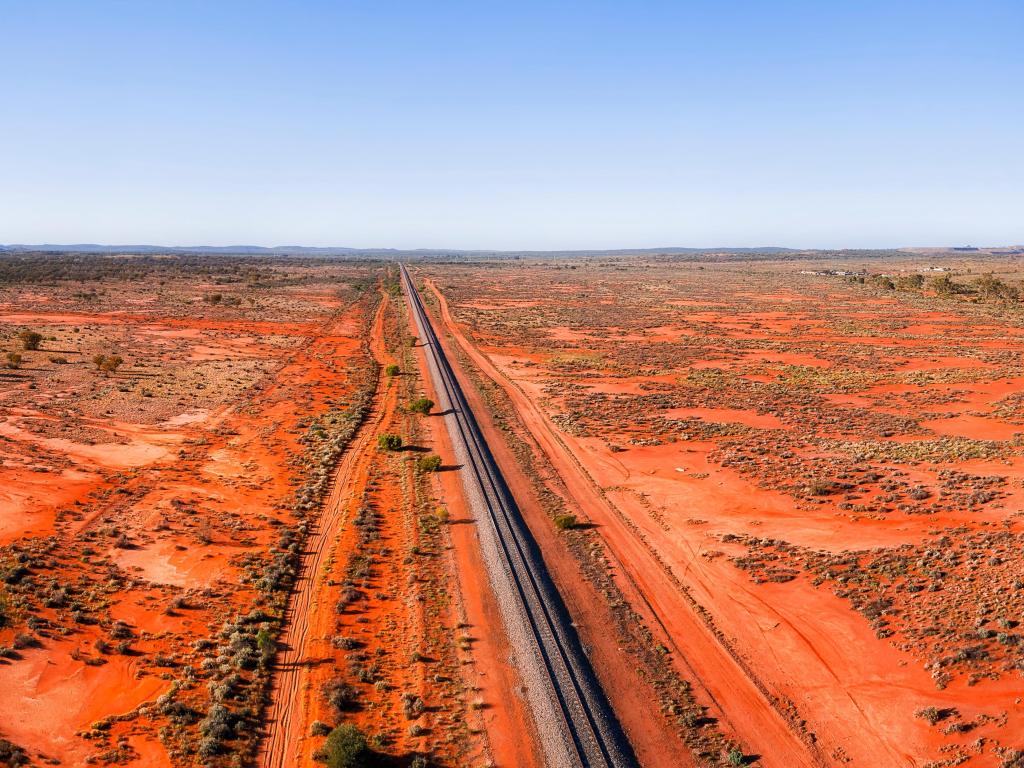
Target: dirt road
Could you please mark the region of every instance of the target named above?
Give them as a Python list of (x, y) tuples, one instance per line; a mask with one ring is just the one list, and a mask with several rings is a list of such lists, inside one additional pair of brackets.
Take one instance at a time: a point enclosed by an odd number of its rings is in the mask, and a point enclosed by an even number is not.
[[(315, 599), (323, 584), (324, 565), (330, 556), (341, 525), (361, 498), (367, 475), (367, 468), (375, 449), (373, 443), (379, 426), (396, 407), (396, 388), (391, 378), (380, 374), (370, 412), (343, 455), (335, 471), (331, 492), (308, 536), (295, 590), (290, 601), (274, 671), (274, 680), (266, 720), (267, 730), (261, 744), (259, 763), (263, 768), (289, 768), (312, 763), (311, 751), (302, 749), (307, 718), (303, 716), (308, 700), (306, 673), (309, 665), (318, 661), (309, 654), (314, 639), (311, 632), (316, 612), (325, 608)], [(379, 364), (385, 360), (383, 323), (390, 299), (384, 292), (372, 324), (369, 343), (372, 355)]]

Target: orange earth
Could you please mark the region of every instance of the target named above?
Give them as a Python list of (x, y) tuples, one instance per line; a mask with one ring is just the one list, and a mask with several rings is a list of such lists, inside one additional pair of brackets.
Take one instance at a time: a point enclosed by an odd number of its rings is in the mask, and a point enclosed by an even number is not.
[[(1024, 495), (1024, 376), (1020, 375), (1024, 316), (1006, 306), (911, 290), (888, 290), (827, 275), (800, 274), (793, 264), (694, 265), (594, 260), (568, 270), (561, 264), (421, 267), (437, 321), (447, 328), (471, 367), (503, 392), (509, 407), (561, 477), (566, 507), (594, 526), (588, 533), (602, 546), (636, 613), (663, 633), (673, 664), (711, 716), (694, 729), (717, 728), (752, 761), (764, 766), (826, 765), (877, 766), (1010, 765), (1024, 744), (1024, 694), (1019, 629), (1024, 617), (1024, 534), (1019, 523)], [(912, 273), (913, 263), (892, 266)]]
[[(853, 262), (690, 262), (661, 259), (587, 259), (414, 265), (413, 272), (448, 354), (642, 766), (971, 766), (1011, 768), (1024, 760), (1024, 394), (1024, 312), (1012, 289), (1023, 277), (1008, 257), (956, 261), (953, 291), (934, 282), (928, 253)], [(0, 521), (0, 763), (313, 767), (335, 726), (356, 726), (387, 764), (454, 766), (544, 765), (442, 417), (405, 407), (421, 394), (436, 400), (393, 265), (357, 262), (237, 257), (61, 257), (0, 263)], [(418, 459), (433, 452), (442, 460), (439, 472), (420, 471)], [(403, 450), (379, 450), (384, 432), (401, 437)]]
[[(175, 766), (249, 763), (311, 765), (327, 729), (344, 722), (363, 729), (373, 750), (404, 761), (423, 755), (442, 765), (512, 764), (533, 750), (513, 670), (500, 668), (503, 628), (467, 567), (475, 567), (465, 527), (444, 525), (438, 514), (442, 497), (458, 517), (460, 501), (445, 472), (431, 478), (415, 471), (416, 452), (388, 455), (376, 450), (380, 431), (397, 431), (410, 445), (435, 441), (431, 420), (411, 415), (402, 405), (421, 388), (396, 272), (374, 264), (227, 259), (201, 265), (142, 259), (125, 266), (125, 279), (106, 278), (99, 258), (94, 279), (25, 281), (0, 287), (0, 329), (15, 363), (0, 371), (0, 707), (0, 754), (37, 763)], [(343, 683), (355, 699), (338, 710), (327, 697)], [(25, 348), (24, 330), (42, 334), (37, 349)], [(385, 377), (381, 364), (399, 362), (402, 375)], [(507, 739), (507, 723), (519, 722), (519, 740)], [(340, 595), (351, 588), (359, 597), (342, 608)]]

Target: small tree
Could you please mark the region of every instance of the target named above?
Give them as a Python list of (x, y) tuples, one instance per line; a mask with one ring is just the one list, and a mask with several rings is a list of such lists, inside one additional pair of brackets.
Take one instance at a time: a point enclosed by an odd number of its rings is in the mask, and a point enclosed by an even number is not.
[(337, 727), (329, 733), (320, 753), (328, 768), (361, 768), (368, 764), (370, 753), (365, 735), (359, 728), (352, 724), (346, 723)]
[(387, 376), (392, 377), (399, 375), (401, 368), (396, 364), (390, 364), (385, 367), (385, 372)]
[(6, 367), (13, 369), (19, 369), (22, 361), (22, 355), (17, 352), (8, 352), (6, 355)]
[(410, 401), (408, 408), (411, 413), (417, 413), (425, 415), (429, 414), (435, 405), (433, 401), (425, 397), (420, 397)]
[(97, 370), (101, 370), (104, 363), (106, 359), (106, 356), (102, 354), (97, 354), (93, 356), (92, 361), (96, 365)]
[(438, 455), (431, 454), (420, 457), (417, 463), (419, 471), (424, 472), (437, 472), (441, 466), (441, 459)]
[(398, 435), (388, 433), (384, 433), (378, 436), (378, 449), (385, 451), (397, 451), (401, 449), (403, 444), (402, 438)]
[(18, 336), (25, 350), (37, 350), (39, 347), (44, 337), (41, 333), (27, 329), (20, 331)]

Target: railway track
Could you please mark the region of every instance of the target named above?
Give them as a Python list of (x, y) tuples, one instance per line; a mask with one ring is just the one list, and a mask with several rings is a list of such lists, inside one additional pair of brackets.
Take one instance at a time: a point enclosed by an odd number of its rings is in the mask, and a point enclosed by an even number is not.
[(548, 574), (542, 558), (488, 446), (435, 333), (408, 270), (401, 265), (402, 279), (418, 331), (426, 350), (428, 364), (462, 468), (462, 478), (471, 506), (484, 516), (479, 531), (492, 585), (502, 610), (546, 760), (552, 768), (632, 768), (638, 764), (584, 653), (560, 596)]

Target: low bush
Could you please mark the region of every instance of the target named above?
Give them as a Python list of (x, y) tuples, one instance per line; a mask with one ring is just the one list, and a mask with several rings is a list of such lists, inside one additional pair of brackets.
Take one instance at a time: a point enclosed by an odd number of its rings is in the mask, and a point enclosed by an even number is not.
[(37, 350), (44, 338), (42, 334), (38, 332), (25, 329), (18, 334), (18, 337), (22, 344), (25, 350)]
[(420, 397), (409, 402), (408, 410), (413, 413), (418, 413), (424, 415), (428, 415), (436, 404), (428, 398), (424, 397)]
[(418, 470), (421, 472), (436, 472), (442, 467), (441, 459), (438, 455), (431, 454), (420, 457), (417, 463)]
[(317, 755), (329, 768), (361, 768), (368, 765), (371, 753), (368, 747), (366, 737), (359, 728), (351, 724), (342, 724), (331, 731)]
[(572, 514), (562, 514), (555, 517), (554, 521), (555, 525), (558, 530), (567, 530), (575, 528), (578, 522), (576, 516)]
[(397, 451), (401, 449), (403, 444), (402, 438), (398, 435), (389, 433), (385, 433), (378, 436), (378, 449), (385, 451)]
[(337, 677), (324, 684), (323, 692), (326, 700), (336, 711), (339, 716), (346, 712), (355, 710), (359, 708), (360, 693), (358, 689)]

